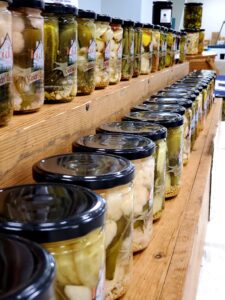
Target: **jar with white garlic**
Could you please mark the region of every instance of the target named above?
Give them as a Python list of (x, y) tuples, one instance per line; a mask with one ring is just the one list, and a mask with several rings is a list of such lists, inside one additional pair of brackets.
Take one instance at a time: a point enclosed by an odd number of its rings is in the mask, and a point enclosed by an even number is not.
[(103, 132), (112, 134), (116, 134), (120, 133), (127, 134), (140, 135), (148, 138), (152, 140), (156, 144), (155, 151), (155, 161), (154, 184), (153, 210), (153, 221), (159, 220), (161, 216), (164, 209), (165, 199), (165, 185), (166, 165), (166, 161), (167, 147), (166, 143), (167, 129), (160, 125), (147, 122), (135, 121), (123, 121), (119, 122), (114, 122), (103, 124), (97, 129), (97, 132)]
[(145, 249), (148, 245), (150, 241), (152, 232), (153, 212), (153, 201), (155, 160), (154, 155), (155, 149), (155, 144), (148, 138), (141, 136), (125, 134), (113, 134), (97, 133), (99, 134), (86, 136), (82, 137), (73, 143), (73, 151), (79, 151), (107, 153), (118, 155), (128, 159), (135, 165), (134, 190), (134, 208), (133, 215), (134, 213), (133, 226), (133, 252), (136, 252)]
[(12, 46), (12, 19), (10, 11), (8, 9), (8, 1), (0, 1), (0, 126), (4, 126), (7, 125), (12, 115), (13, 107), (11, 98), (12, 78), (13, 59)]
[[(46, 181), (70, 183), (79, 185), (94, 190), (106, 200), (107, 206), (105, 230), (106, 266), (105, 275), (105, 299), (109, 300), (118, 298), (126, 292), (130, 283), (132, 263), (132, 239), (133, 205), (133, 190), (134, 166), (130, 161), (122, 157), (107, 154), (78, 152), (74, 153), (64, 154), (46, 158), (36, 163), (33, 167), (33, 176), (36, 181)], [(92, 270), (92, 261), (87, 263), (88, 270)], [(103, 299), (102, 297), (98, 298), (93, 299)]]
[(28, 113), (37, 111), (42, 105), (44, 101), (44, 21), (41, 13), (44, 7), (44, 2), (41, 0), (27, 1), (25, 2), (21, 0), (14, 0), (11, 7), (13, 19), (13, 29), (12, 33), (14, 66), (13, 67), (13, 86), (12, 93), (14, 105), (14, 112), (19, 113)]
[(95, 73), (96, 71), (95, 78), (95, 88), (98, 89), (104, 88), (108, 86), (109, 84), (109, 68), (110, 56), (111, 42), (113, 35), (110, 25), (111, 18), (109, 17), (110, 16), (97, 14), (97, 18), (95, 22), (96, 28), (96, 66)]

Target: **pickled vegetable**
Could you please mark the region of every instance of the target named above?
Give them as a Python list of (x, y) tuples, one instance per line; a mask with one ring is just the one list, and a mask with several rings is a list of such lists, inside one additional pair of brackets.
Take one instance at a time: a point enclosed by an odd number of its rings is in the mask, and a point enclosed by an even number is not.
[(44, 40), (43, 31), (44, 26), (43, 19), (40, 15), (39, 10), (28, 8), (13, 10), (13, 51), (14, 57), (13, 80), (13, 91), (14, 112), (32, 112), (38, 110), (44, 102), (44, 53), (43, 44)]
[[(124, 27), (123, 32), (123, 45), (122, 64), (122, 72), (121, 79), (124, 80), (129, 80), (132, 78), (133, 74), (134, 54), (134, 30), (131, 24), (129, 26), (128, 24)], [(132, 22), (131, 22), (132, 24), (134, 23)]]
[(187, 54), (189, 55), (193, 55), (198, 54), (199, 35), (199, 32), (187, 32)]
[(180, 49), (180, 63), (183, 63), (185, 60), (187, 49), (187, 34), (184, 32), (181, 33)]
[(203, 9), (202, 7), (202, 3), (186, 3), (185, 5), (184, 16), (184, 20), (183, 27), (186, 29), (199, 29), (201, 28), (202, 20), (202, 13)]
[(170, 29), (167, 34), (167, 48), (165, 62), (166, 67), (168, 67), (173, 66), (175, 57), (175, 53), (174, 49), (175, 45), (175, 39), (173, 33), (172, 29), (171, 31)]
[(158, 70), (159, 66), (159, 51), (161, 50), (163, 50), (159, 48), (163, 46), (159, 43), (161, 43), (163, 39), (163, 36), (161, 39), (161, 35), (159, 29), (160, 28), (155, 28), (154, 30), (153, 28), (152, 35), (153, 53), (152, 60), (152, 72), (156, 72)]
[(200, 30), (199, 33), (199, 37), (198, 50), (198, 54), (202, 54), (202, 53), (204, 50), (204, 35), (205, 37), (204, 32), (204, 30)]
[(98, 88), (105, 88), (109, 83), (109, 68), (110, 52), (111, 42), (113, 34), (110, 25), (109, 26), (110, 17), (105, 16), (106, 19), (108, 19), (108, 22), (104, 21), (101, 21), (100, 15), (100, 20), (97, 19), (96, 23), (96, 66), (95, 87)]
[[(123, 29), (121, 26), (122, 20), (117, 22), (120, 24), (112, 23), (111, 26), (113, 34), (113, 37), (111, 41), (110, 61), (110, 84), (115, 84), (119, 82), (121, 78), (122, 58), (122, 47), (123, 33)], [(111, 21), (114, 22), (116, 21)]]
[(167, 44), (167, 33), (166, 28), (161, 28), (160, 35), (160, 39), (159, 56), (159, 63), (158, 70), (161, 70), (165, 68), (165, 63), (166, 65), (165, 59), (166, 61)]
[(139, 76), (139, 75), (141, 71), (141, 56), (142, 38), (142, 28), (138, 26), (141, 26), (141, 24), (137, 23), (135, 28), (134, 35), (134, 65), (133, 76), (135, 77)]
[(55, 101), (60, 102), (68, 102), (72, 100), (77, 93), (77, 45), (77, 27), (73, 15), (68, 15), (56, 17), (46, 13), (45, 18), (44, 30), (45, 34), (45, 99), (49, 102)]
[(1, 56), (0, 63), (0, 126), (7, 125), (12, 115), (13, 110), (13, 106), (11, 98), (12, 71), (13, 65), (12, 42), (12, 36), (11, 32), (12, 26), (12, 22), (11, 13), (7, 9), (7, 2), (1, 2), (0, 5), (0, 58)]
[(192, 113), (192, 109), (190, 108), (188, 109), (186, 109), (184, 117), (184, 140), (183, 157), (183, 163), (185, 166), (188, 162), (190, 156), (191, 146), (191, 131)]
[(183, 160), (182, 156), (183, 150), (183, 126), (181, 126), (174, 128), (169, 128), (168, 130), (167, 143), (168, 150), (166, 178), (166, 188), (165, 197), (168, 198), (176, 196), (179, 192), (180, 189)]
[(153, 51), (152, 34), (152, 28), (147, 25), (145, 25), (143, 29), (142, 38), (142, 42), (141, 61), (141, 74), (146, 75), (150, 73), (152, 69), (152, 55)]
[(78, 68), (77, 72), (78, 88), (78, 93), (86, 95), (90, 94), (94, 91), (95, 87), (95, 76), (96, 54), (96, 46), (95, 29), (95, 25), (93, 21), (88, 19), (78, 18), (77, 23), (78, 21)]

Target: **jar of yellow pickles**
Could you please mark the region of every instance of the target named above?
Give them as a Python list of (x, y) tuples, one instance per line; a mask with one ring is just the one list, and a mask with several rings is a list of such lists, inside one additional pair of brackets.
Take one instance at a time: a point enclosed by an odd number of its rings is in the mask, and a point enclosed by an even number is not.
[(158, 25), (154, 25), (152, 32), (152, 40), (153, 48), (152, 65), (152, 72), (156, 72), (158, 70), (159, 66), (159, 59), (160, 45), (161, 47), (163, 46), (159, 44), (162, 43), (163, 37), (161, 39), (161, 31), (160, 33), (161, 27)]
[(153, 25), (151, 24), (145, 24), (143, 25), (142, 38), (142, 42), (141, 61), (141, 73), (142, 75), (146, 75), (150, 73), (152, 69), (152, 58), (153, 50), (152, 35)]
[[(104, 231), (105, 201), (98, 195), (87, 189), (73, 185), (64, 184), (43, 183), (11, 187), (6, 189), (0, 190), (0, 199), (3, 204), (1, 211), (1, 218), (0, 222), (1, 226), (0, 232), (5, 232), (9, 234), (15, 234), (36, 242), (40, 244), (52, 254), (55, 260), (57, 269), (56, 274), (56, 300), (66, 299), (73, 300), (74, 298), (79, 299), (104, 299), (105, 256), (104, 239)], [(46, 270), (44, 270), (42, 276), (44, 276)], [(50, 300), (53, 298), (49, 298), (45, 300)]]
[[(134, 192), (133, 188), (134, 168), (133, 164), (125, 158), (108, 154), (92, 153), (84, 153), (79, 152), (75, 153), (64, 154), (46, 158), (36, 163), (33, 167), (33, 176), (36, 181), (46, 181), (70, 183), (80, 185), (94, 190), (106, 200), (107, 204), (106, 224), (105, 229), (106, 266), (105, 299), (110, 300), (116, 299), (123, 295), (127, 290), (130, 283), (132, 263), (132, 235), (133, 213), (133, 200)], [(96, 264), (96, 259), (94, 254), (90, 262), (86, 262), (86, 267), (82, 266), (84, 280), (89, 278), (89, 274), (100, 275), (96, 270), (92, 264)], [(104, 260), (104, 254), (101, 252), (95, 255), (100, 255)], [(86, 260), (86, 253), (81, 257)], [(97, 241), (93, 240), (95, 246)], [(93, 298), (85, 298), (84, 300)], [(93, 299), (100, 299), (97, 297)]]

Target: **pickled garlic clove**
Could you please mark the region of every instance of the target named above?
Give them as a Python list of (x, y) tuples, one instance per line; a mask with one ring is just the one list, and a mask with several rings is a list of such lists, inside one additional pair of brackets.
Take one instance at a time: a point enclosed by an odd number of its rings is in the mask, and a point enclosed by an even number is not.
[(69, 299), (70, 300), (92, 300), (92, 293), (91, 289), (83, 286), (80, 286), (66, 285), (64, 291), (66, 295)]
[(60, 255), (54, 256), (57, 266), (57, 281), (58, 281), (60, 285), (64, 285), (77, 284), (77, 285), (81, 283), (78, 276), (76, 272), (75, 266), (73, 260), (73, 256), (72, 254), (66, 255), (67, 254), (64, 254)]
[(121, 206), (122, 200), (122, 196), (120, 192), (109, 192), (106, 194), (107, 208), (107, 218), (112, 220), (117, 221), (122, 217), (123, 212)]

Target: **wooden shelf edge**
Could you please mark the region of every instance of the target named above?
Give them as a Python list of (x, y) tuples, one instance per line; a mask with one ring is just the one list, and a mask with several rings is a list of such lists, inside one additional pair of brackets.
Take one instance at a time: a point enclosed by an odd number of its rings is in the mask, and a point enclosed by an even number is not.
[(122, 82), (114, 86), (110, 86), (104, 90), (95, 91), (91, 96), (76, 97), (71, 103), (52, 105), (44, 105), (39, 112), (32, 114), (14, 116), (8, 126), (0, 129), (0, 151), (1, 155), (0, 166), (0, 187), (29, 182), (32, 180), (31, 171), (31, 167), (34, 162), (46, 156), (71, 151), (71, 143), (81, 135), (93, 133), (96, 127), (104, 122), (119, 119), (128, 112), (132, 106), (139, 103), (146, 97), (188, 74), (190, 64), (186, 62), (149, 75), (137, 77), (127, 82)]

